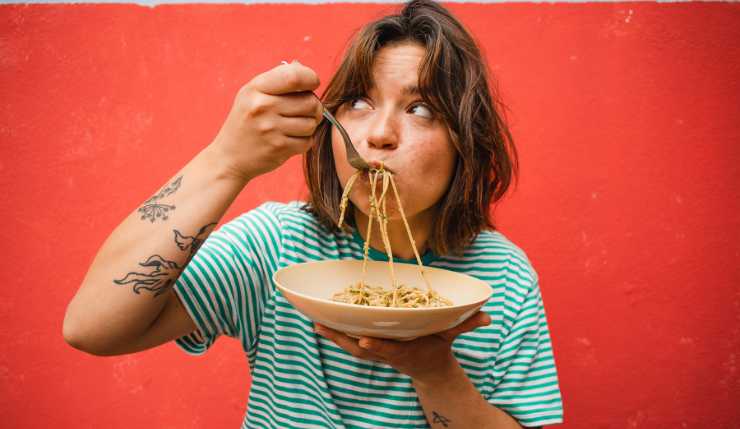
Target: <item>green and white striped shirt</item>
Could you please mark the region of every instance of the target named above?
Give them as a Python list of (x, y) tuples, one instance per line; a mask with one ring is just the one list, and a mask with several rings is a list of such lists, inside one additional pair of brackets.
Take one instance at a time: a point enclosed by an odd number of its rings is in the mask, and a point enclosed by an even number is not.
[[(252, 384), (243, 428), (429, 428), (409, 377), (387, 365), (355, 358), (331, 342), (314, 333), (312, 322), (293, 307), (274, 286), (271, 275), (279, 268), (296, 263), (332, 259), (363, 259), (362, 240), (357, 233), (328, 231), (313, 215), (301, 209), (303, 202), (267, 203), (229, 222), (209, 237), (179, 278), (174, 289), (198, 328), (193, 334), (177, 339), (177, 344), (190, 354), (202, 354), (222, 334), (239, 339), (251, 366)], [(510, 414), (525, 426), (538, 426), (562, 422), (562, 402), (547, 323), (536, 274), (524, 253), (498, 232), (482, 232), (461, 257), (437, 256), (430, 252), (424, 255), (423, 264), (465, 273), (488, 282), (495, 291), (483, 309), (491, 315), (493, 324), (462, 335), (453, 342), (453, 351), (469, 378), (487, 401)], [(388, 260), (382, 252), (371, 250), (370, 256), (377, 260)]]

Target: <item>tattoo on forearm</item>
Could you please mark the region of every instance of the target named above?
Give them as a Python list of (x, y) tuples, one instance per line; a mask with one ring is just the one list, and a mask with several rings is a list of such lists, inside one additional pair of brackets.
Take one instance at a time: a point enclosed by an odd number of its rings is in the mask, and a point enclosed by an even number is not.
[(133, 292), (140, 294), (142, 290), (153, 292), (155, 297), (160, 295), (172, 286), (179, 275), (181, 268), (176, 262), (167, 260), (158, 255), (152, 255), (145, 261), (138, 264), (145, 268), (154, 268), (151, 271), (142, 273), (138, 272), (129, 272), (123, 279), (115, 279), (114, 283), (120, 285), (124, 285), (133, 283)]
[(177, 230), (174, 230), (175, 236), (175, 241), (180, 249), (184, 251), (190, 251), (188, 260), (193, 256), (210, 232), (216, 225), (216, 223), (211, 223), (204, 226), (197, 232), (195, 236), (185, 236)]
[(175, 210), (175, 205), (163, 204), (160, 200), (167, 196), (176, 192), (179, 188), (181, 184), (183, 176), (180, 176), (151, 198), (144, 202), (143, 206), (138, 209), (138, 212), (141, 213), (141, 220), (149, 220), (152, 224), (157, 219), (167, 220), (169, 216), (169, 212)]
[(449, 423), (451, 423), (451, 420), (441, 415), (435, 411), (433, 411), (433, 418), (432, 423), (436, 424), (437, 423), (441, 424), (444, 427), (448, 427)]
[(155, 297), (165, 293), (169, 288), (173, 286), (183, 268), (188, 264), (199, 248), (216, 225), (216, 223), (211, 223), (204, 226), (197, 232), (195, 236), (184, 236), (179, 230), (173, 230), (175, 242), (180, 250), (189, 252), (185, 263), (181, 266), (174, 261), (168, 260), (159, 255), (152, 255), (145, 260), (138, 265), (149, 270), (145, 272), (130, 272), (120, 279), (114, 279), (114, 284), (121, 285), (133, 284), (133, 292), (139, 294), (144, 290), (154, 293)]

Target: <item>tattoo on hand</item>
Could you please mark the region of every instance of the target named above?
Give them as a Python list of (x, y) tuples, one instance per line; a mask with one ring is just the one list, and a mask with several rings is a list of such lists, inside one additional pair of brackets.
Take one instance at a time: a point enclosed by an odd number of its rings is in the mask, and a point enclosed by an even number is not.
[(174, 261), (167, 260), (159, 255), (152, 255), (145, 261), (138, 264), (141, 266), (150, 270), (146, 272), (130, 272), (121, 279), (114, 279), (114, 283), (118, 285), (124, 285), (133, 283), (133, 290), (136, 294), (140, 294), (142, 290), (153, 292), (155, 297), (165, 293), (169, 288), (173, 286), (182, 270), (190, 261), (212, 230), (216, 225), (216, 223), (211, 223), (202, 227), (195, 236), (184, 236), (179, 230), (173, 230), (175, 235), (175, 241), (179, 249), (185, 251), (189, 252), (185, 263), (181, 267)]
[(179, 188), (181, 184), (183, 176), (180, 176), (151, 198), (144, 202), (143, 206), (138, 209), (138, 212), (141, 213), (141, 220), (150, 220), (151, 223), (154, 223), (156, 219), (160, 218), (163, 220), (167, 220), (169, 216), (169, 212), (175, 209), (175, 205), (164, 204), (160, 202), (161, 199), (176, 192)]
[(448, 424), (451, 423), (451, 420), (439, 414), (435, 411), (433, 411), (433, 419), (432, 423), (438, 423), (442, 425), (444, 427), (448, 427)]

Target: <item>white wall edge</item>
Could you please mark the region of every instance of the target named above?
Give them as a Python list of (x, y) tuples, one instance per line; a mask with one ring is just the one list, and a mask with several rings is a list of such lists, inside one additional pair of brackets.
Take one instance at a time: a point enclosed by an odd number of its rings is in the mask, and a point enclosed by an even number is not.
[[(375, 0), (191, 0), (142, 0), (136, 1), (102, 0), (95, 1), (79, 0), (35, 0), (31, 1), (23, 0), (0, 0), (0, 4), (18, 4), (22, 5), (39, 4), (86, 4), (90, 5), (103, 4), (132, 4), (144, 6), (196, 4), (222, 5), (235, 4), (251, 5), (260, 4), (300, 4), (311, 5), (334, 4), (402, 4), (406, 0), (387, 0), (383, 1)], [(489, 4), (518, 3), (543, 3), (547, 4), (568, 3), (733, 3), (740, 2), (740, 0), (652, 0), (648, 1), (632, 0), (514, 0), (447, 0), (442, 3)]]

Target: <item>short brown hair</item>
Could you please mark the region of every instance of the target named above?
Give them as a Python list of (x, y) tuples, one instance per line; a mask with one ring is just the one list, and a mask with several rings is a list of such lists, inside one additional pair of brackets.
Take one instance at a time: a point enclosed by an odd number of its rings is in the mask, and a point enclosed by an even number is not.
[[(365, 26), (353, 40), (322, 98), (328, 109), (334, 113), (344, 103), (366, 95), (373, 86), (372, 69), (374, 58), (380, 48), (390, 44), (406, 42), (418, 43), (427, 50), (419, 71), (419, 87), (422, 98), (434, 108), (446, 124), (458, 156), (451, 184), (439, 203), (439, 215), (430, 238), (430, 247), (439, 255), (460, 253), (483, 229), (495, 229), (489, 206), (501, 199), (517, 175), (518, 161), (512, 138), (502, 115), (503, 107), (489, 86), (486, 66), (476, 43), (460, 22), (439, 4), (428, 0), (415, 0), (406, 4), (398, 15), (390, 15)], [(331, 145), (331, 125), (325, 120), (317, 129), (314, 136), (316, 143), (307, 153), (304, 160), (304, 170), (310, 195), (308, 210), (330, 229), (336, 228), (342, 191), (335, 167)], [(347, 216), (351, 223), (353, 216)]]

